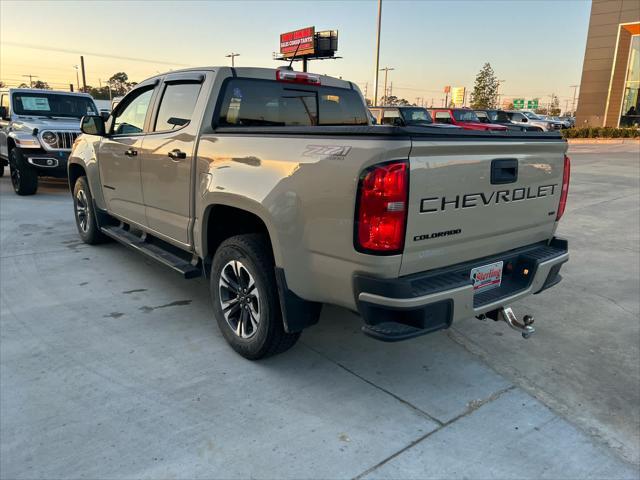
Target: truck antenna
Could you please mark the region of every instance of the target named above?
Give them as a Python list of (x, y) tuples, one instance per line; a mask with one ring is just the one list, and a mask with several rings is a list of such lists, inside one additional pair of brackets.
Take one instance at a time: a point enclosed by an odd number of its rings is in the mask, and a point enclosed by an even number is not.
[(291, 70), (292, 68), (292, 64), (294, 60), (302, 42), (300, 41), (297, 46), (293, 56), (292, 55), (291, 60), (289, 64), (288, 69)]

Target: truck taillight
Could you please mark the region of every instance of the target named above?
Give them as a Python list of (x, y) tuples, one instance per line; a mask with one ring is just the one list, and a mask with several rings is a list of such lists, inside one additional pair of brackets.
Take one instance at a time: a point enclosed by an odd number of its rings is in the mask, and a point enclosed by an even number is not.
[(304, 84), (315, 85), (319, 85), (321, 84), (319, 76), (310, 74), (291, 71), (283, 70), (276, 70), (276, 80), (283, 82)]
[(392, 254), (402, 252), (404, 245), (408, 198), (409, 176), (409, 167), (407, 161), (395, 161), (374, 166), (363, 172), (359, 182), (356, 213), (355, 244), (357, 250), (367, 253), (381, 253)]
[(560, 200), (557, 213), (556, 221), (560, 220), (563, 215), (565, 211), (568, 193), (570, 178), (570, 159), (566, 154), (564, 157), (564, 167), (562, 187), (560, 196)]

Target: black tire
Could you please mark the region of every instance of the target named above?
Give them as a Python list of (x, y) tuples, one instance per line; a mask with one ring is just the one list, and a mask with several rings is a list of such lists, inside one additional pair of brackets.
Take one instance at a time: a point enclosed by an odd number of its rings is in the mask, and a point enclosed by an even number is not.
[(76, 180), (73, 191), (74, 215), (78, 232), (83, 242), (93, 245), (104, 242), (107, 238), (100, 230), (98, 226), (92, 197), (86, 176), (81, 176)]
[[(300, 337), (300, 333), (285, 333), (275, 277), (273, 256), (268, 242), (264, 235), (255, 234), (233, 236), (223, 242), (214, 255), (210, 279), (210, 287), (213, 303), (214, 316), (225, 339), (235, 351), (247, 359), (256, 360), (281, 353), (292, 347)], [(220, 284), (224, 269), (226, 279), (246, 287), (253, 281), (255, 286), (245, 294), (236, 295), (234, 290)], [(222, 302), (233, 307), (227, 309), (229, 318), (225, 317)], [(234, 317), (237, 312), (238, 318), (236, 325), (244, 324), (241, 329), (234, 328)], [(241, 272), (236, 276), (235, 271)]]
[(32, 195), (37, 192), (38, 184), (38, 176), (36, 170), (26, 162), (22, 153), (18, 148), (14, 148), (10, 151), (9, 158), (9, 162), (12, 185), (16, 194), (24, 196), (28, 195)]
[(0, 160), (0, 177), (2, 177), (4, 176), (5, 164), (4, 160)]

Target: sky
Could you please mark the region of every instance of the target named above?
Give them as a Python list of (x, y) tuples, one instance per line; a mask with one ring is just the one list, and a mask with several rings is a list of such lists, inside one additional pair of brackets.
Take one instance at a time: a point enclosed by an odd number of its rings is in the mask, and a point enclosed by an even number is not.
[[(116, 72), (125, 71), (131, 80), (140, 81), (157, 73), (188, 66), (229, 65), (231, 60), (224, 56), (236, 51), (236, 66), (276, 67), (283, 64), (272, 59), (273, 53), (279, 49), (279, 33), (315, 25), (316, 31), (334, 29), (339, 31), (338, 59), (310, 62), (309, 71), (340, 77), (356, 82), (371, 97), (374, 79), (377, 0), (201, 1), (115, 1), (49, 2), (0, 0), (0, 80), (12, 86), (29, 80), (22, 75), (32, 74), (56, 88), (67, 89), (69, 83), (76, 83), (76, 69), (80, 54), (84, 55), (88, 85), (97, 86)], [(380, 58), (380, 67), (393, 67), (388, 76), (395, 95), (413, 102), (419, 97), (440, 105), (445, 85), (473, 87), (475, 76), (485, 62), (489, 62), (502, 82), (500, 93), (506, 97), (548, 99), (552, 93), (558, 94), (562, 107), (574, 95), (571, 86), (580, 82), (591, 4), (582, 0), (513, 0), (489, 1), (383, 0)]]

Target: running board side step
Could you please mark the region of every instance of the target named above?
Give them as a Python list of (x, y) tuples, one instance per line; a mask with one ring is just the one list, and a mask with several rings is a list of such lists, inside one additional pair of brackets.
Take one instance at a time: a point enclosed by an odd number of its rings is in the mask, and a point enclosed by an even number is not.
[(200, 267), (193, 264), (159, 245), (146, 241), (144, 237), (141, 237), (130, 232), (119, 226), (106, 226), (99, 228), (103, 233), (111, 238), (128, 247), (143, 254), (153, 260), (172, 269), (180, 274), (186, 279), (196, 278), (202, 276), (202, 271)]

